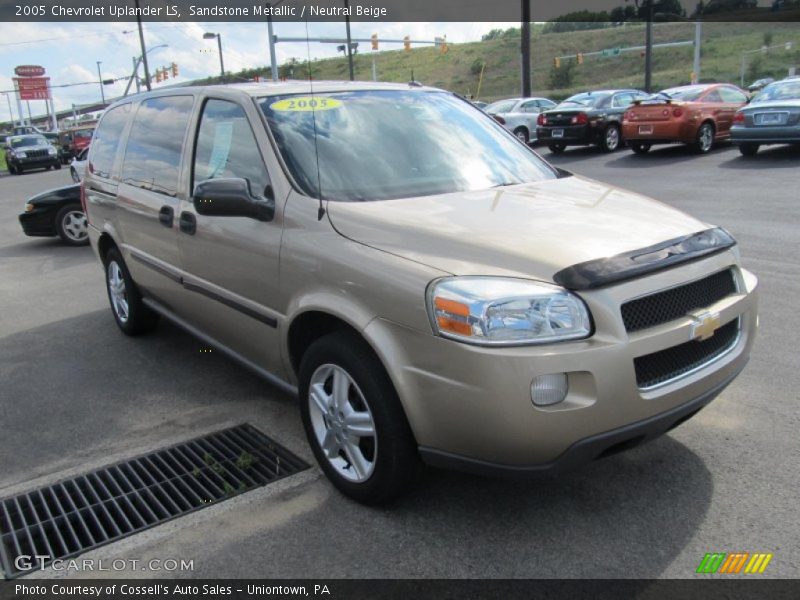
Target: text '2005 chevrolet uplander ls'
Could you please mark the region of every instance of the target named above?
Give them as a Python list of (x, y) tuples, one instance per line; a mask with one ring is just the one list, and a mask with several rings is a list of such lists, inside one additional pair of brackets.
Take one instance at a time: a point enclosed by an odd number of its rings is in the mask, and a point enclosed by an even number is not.
[(104, 113), (91, 147), (84, 189), (91, 243), (103, 263), (113, 315), (125, 334), (140, 334), (153, 327), (159, 315), (168, 318), (299, 397), (304, 427), (322, 470), (341, 491), (363, 502), (385, 502), (403, 492), (421, 463), (482, 473), (536, 474), (557, 472), (654, 438), (692, 416), (718, 394), (746, 364), (757, 325), (755, 276), (741, 268), (735, 242), (729, 234), (655, 201), (553, 168), (489, 117), (452, 93), (413, 85), (307, 82), (194, 88), (149, 93), (114, 104)]

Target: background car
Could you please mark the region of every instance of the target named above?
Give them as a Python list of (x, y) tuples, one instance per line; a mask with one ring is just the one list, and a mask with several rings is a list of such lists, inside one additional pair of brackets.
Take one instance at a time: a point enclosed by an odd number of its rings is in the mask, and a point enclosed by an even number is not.
[(737, 145), (742, 155), (749, 156), (755, 155), (762, 144), (800, 144), (800, 77), (780, 81), (770, 84), (747, 105), (740, 109), (734, 117), (730, 140)]
[(775, 81), (775, 79), (771, 77), (764, 78), (758, 79), (749, 85), (747, 89), (750, 93), (758, 92), (767, 86)]
[(633, 89), (603, 90), (585, 92), (569, 97), (554, 108), (540, 114), (537, 120), (537, 137), (540, 142), (547, 143), (551, 152), (560, 153), (569, 145), (587, 145), (596, 144), (605, 152), (613, 152), (621, 145), (622, 139), (620, 122), (625, 111), (634, 100), (646, 97), (646, 93)]
[(26, 169), (39, 168), (49, 169), (53, 167), (57, 169), (61, 168), (57, 149), (42, 134), (27, 134), (18, 136), (10, 136), (7, 140), (6, 160), (9, 172), (13, 174), (22, 174)]
[(732, 84), (699, 84), (666, 89), (642, 101), (637, 101), (625, 113), (623, 121), (623, 135), (631, 149), (638, 154), (647, 153), (654, 144), (683, 143), (692, 147), (696, 152), (705, 153), (710, 151), (715, 142), (729, 138), (734, 115), (748, 100), (746, 93)]
[(61, 156), (63, 164), (69, 164), (72, 158), (76, 157), (81, 151), (89, 146), (94, 132), (95, 124), (91, 125), (71, 128), (60, 131), (59, 141), (61, 149)]
[(486, 109), (486, 108), (489, 104), (485, 102), (482, 101), (472, 100), (471, 103), (482, 110)]
[(74, 183), (79, 183), (83, 179), (86, 167), (87, 157), (89, 148), (88, 147), (80, 151), (80, 152), (76, 157), (72, 159), (70, 166), (70, 174)]
[(501, 117), (500, 122), (522, 141), (528, 143), (536, 140), (536, 120), (539, 113), (555, 106), (557, 104), (549, 99), (536, 97), (537, 98), (516, 98), (497, 101), (487, 106), (484, 110), (493, 117)]
[(19, 220), (24, 233), (29, 236), (59, 236), (67, 245), (80, 246), (89, 244), (87, 220), (80, 199), (80, 185), (72, 184), (71, 185), (47, 191), (32, 197), (27, 201), (24, 212), (19, 215)]

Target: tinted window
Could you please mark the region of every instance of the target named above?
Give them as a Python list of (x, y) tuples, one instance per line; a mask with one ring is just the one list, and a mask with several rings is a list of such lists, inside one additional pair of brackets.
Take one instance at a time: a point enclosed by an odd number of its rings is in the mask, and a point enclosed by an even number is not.
[(251, 193), (261, 196), (269, 182), (265, 166), (253, 133), (243, 109), (235, 103), (212, 99), (207, 102), (204, 108), (196, 144), (194, 166), (194, 183), (215, 178), (244, 178), (250, 183)]
[(738, 91), (732, 88), (724, 87), (719, 89), (719, 92), (723, 101), (730, 103), (744, 103), (747, 99), (744, 93)]
[(544, 99), (543, 99), (539, 101), (540, 105), (543, 109), (548, 109), (556, 106), (556, 103), (552, 101)]
[(193, 101), (192, 96), (168, 96), (148, 99), (142, 102), (137, 111), (129, 135), (121, 177), (121, 182), (174, 197), (177, 193), (184, 138), (189, 119)]
[(780, 100), (795, 100), (800, 99), (800, 79), (775, 83), (768, 86), (754, 99), (754, 102), (760, 102)]
[(702, 102), (723, 102), (722, 98), (718, 89), (713, 89), (702, 98)]
[(610, 97), (610, 93), (581, 93), (570, 97), (559, 104), (565, 108), (571, 108), (583, 106), (592, 107), (596, 107), (602, 105), (604, 101)]
[(107, 110), (97, 128), (91, 145), (90, 172), (97, 176), (107, 178), (111, 177), (113, 166), (122, 133), (125, 127), (130, 109), (130, 103)]
[(707, 87), (703, 86), (687, 86), (685, 87), (673, 88), (665, 90), (656, 95), (665, 95), (670, 98), (683, 101), (695, 101), (704, 93)]
[(538, 102), (534, 100), (535, 101), (529, 101), (521, 104), (520, 108), (520, 112), (533, 113), (539, 112), (539, 106)]
[(453, 95), (442, 92), (404, 91), (368, 91), (332, 93), (324, 96), (288, 96), (262, 98), (260, 103), (281, 153), (296, 182), (308, 195), (327, 199), (357, 201), (410, 197), (484, 189), (500, 186), (556, 178), (554, 170), (492, 119), (480, 113)]
[(615, 107), (626, 107), (632, 103), (633, 99), (633, 95), (629, 93), (622, 93), (614, 96), (612, 106)]
[(486, 107), (486, 112), (493, 114), (509, 112), (516, 104), (518, 101), (513, 99), (511, 100), (504, 100), (493, 103)]

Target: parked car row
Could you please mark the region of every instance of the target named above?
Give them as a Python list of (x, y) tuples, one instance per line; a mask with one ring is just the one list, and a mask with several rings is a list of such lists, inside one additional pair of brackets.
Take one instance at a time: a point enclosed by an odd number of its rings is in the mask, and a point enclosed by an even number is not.
[(769, 83), (751, 98), (737, 86), (724, 83), (688, 85), (670, 88), (651, 95), (636, 89), (595, 90), (576, 94), (557, 104), (545, 98), (516, 98), (498, 101), (483, 109), (525, 143), (535, 142), (546, 144), (552, 153), (562, 153), (568, 146), (595, 145), (608, 153), (627, 145), (636, 154), (645, 154), (656, 144), (683, 143), (699, 153), (708, 153), (717, 142), (729, 140), (738, 145), (742, 155), (751, 156), (764, 144), (800, 144), (800, 77), (790, 77), (783, 80)]

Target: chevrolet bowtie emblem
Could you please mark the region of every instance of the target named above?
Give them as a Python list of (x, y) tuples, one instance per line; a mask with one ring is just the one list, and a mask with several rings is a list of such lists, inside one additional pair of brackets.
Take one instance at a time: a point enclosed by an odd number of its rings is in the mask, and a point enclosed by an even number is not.
[(720, 313), (704, 312), (706, 313), (688, 315), (694, 320), (691, 334), (691, 338), (695, 340), (703, 341), (711, 338), (720, 326)]

